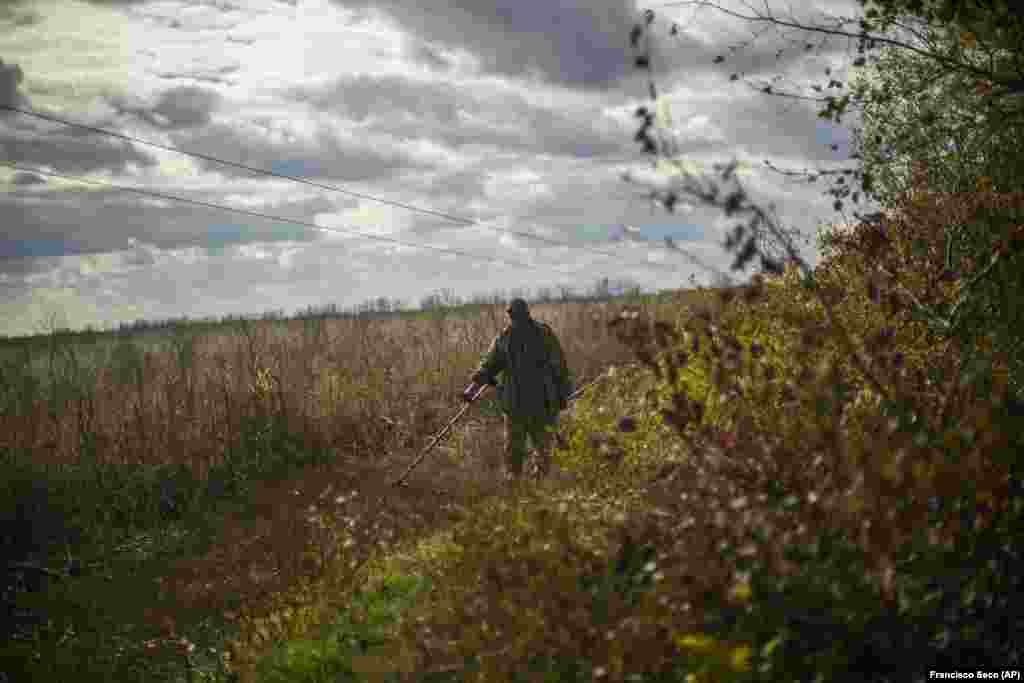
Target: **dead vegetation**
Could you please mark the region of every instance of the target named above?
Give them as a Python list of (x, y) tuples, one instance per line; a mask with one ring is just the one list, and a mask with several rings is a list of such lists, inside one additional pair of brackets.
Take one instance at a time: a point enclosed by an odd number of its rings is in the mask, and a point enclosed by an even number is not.
[[(157, 528), (195, 525), (201, 517), (205, 543), (195, 556), (165, 559), (146, 573), (147, 586), (159, 599), (117, 605), (117, 619), (140, 624), (138, 642), (169, 644), (175, 654), (190, 625), (216, 614), (237, 631), (236, 660), (260, 651), (261, 643), (300, 633), (327, 615), (352, 590), (366, 561), (394, 545), (450, 524), (453, 513), (496, 491), (502, 426), (495, 407), (485, 400), (413, 474), (408, 488), (390, 489), (386, 486), (452, 414), (463, 385), (492, 338), (504, 323), (504, 312), (497, 306), (470, 320), (437, 313), (433, 319), (279, 321), (237, 324), (202, 336), (184, 326), (163, 337), (105, 337), (90, 346), (53, 334), (4, 364), (7, 407), (0, 415), (0, 448), (8, 468), (9, 501), (18, 503), (6, 522), (12, 557), (44, 568), (72, 561), (85, 566), (84, 574), (120, 580), (128, 538), (144, 538)], [(572, 370), (583, 381), (630, 355), (603, 324), (609, 304), (536, 305), (534, 315), (549, 322), (561, 336)], [(143, 543), (127, 554), (139, 562), (156, 554)], [(59, 602), (45, 606), (54, 615), (68, 606)], [(94, 594), (96, 601), (113, 599), (107, 591)]]

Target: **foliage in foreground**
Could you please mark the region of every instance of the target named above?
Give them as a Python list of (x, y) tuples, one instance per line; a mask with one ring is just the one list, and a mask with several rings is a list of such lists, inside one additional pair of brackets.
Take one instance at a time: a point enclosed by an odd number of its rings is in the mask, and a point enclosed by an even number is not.
[(374, 590), (360, 592), (354, 596), (349, 606), (331, 622), (317, 629), (305, 638), (287, 641), (269, 652), (256, 664), (255, 677), (263, 683), (342, 683), (367, 679), (363, 676), (373, 672), (375, 658), (379, 650), (390, 641), (390, 629), (400, 616), (427, 587), (423, 579), (398, 575), (384, 577)]
[(616, 419), (596, 405), (579, 407), (559, 460), (584, 473), (601, 472), (571, 491), (526, 491), (467, 517), (455, 537), (460, 552), (436, 568), (435, 589), (401, 625), (408, 680), (425, 671), (460, 671), (464, 680), (517, 681), (532, 670), (548, 670), (546, 680), (837, 680), (854, 671), (871, 680), (926, 680), (928, 669), (1018, 666), (1024, 614), (1012, 597), (1022, 588), (1018, 572), (1024, 517), (1019, 454), (1024, 444), (1019, 403), (1010, 388), (1007, 358), (992, 347), (937, 343), (927, 324), (912, 314), (911, 297), (937, 304), (952, 293), (933, 285), (910, 245), (934, 237), (928, 215), (909, 205), (885, 224), (892, 266), (905, 277), (878, 286), (865, 251), (873, 226), (858, 226), (849, 240), (835, 235), (832, 252), (811, 284), (791, 269), (777, 281), (758, 278), (744, 291), (665, 322), (626, 312), (611, 323), (651, 372), (647, 382), (626, 371), (606, 381), (605, 395), (632, 411)]

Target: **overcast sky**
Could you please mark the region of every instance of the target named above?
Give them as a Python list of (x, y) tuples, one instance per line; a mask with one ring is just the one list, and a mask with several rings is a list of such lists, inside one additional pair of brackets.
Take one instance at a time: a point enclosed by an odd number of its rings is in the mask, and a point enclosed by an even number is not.
[[(336, 192), (264, 176), (11, 113), (0, 112), (0, 161), (170, 194), (311, 223), (507, 260), (502, 264), (151, 198), (0, 168), (0, 335), (37, 333), (52, 321), (75, 328), (134, 320), (297, 309), (334, 303), (346, 307), (381, 295), (414, 303), (442, 287), (464, 295), (563, 284), (586, 290), (600, 277), (625, 278), (652, 289), (688, 286), (691, 274), (706, 284), (711, 276), (660, 242), (667, 235), (708, 263), (724, 268), (731, 259), (719, 245), (728, 224), (717, 211), (685, 206), (671, 216), (642, 198), (643, 186), (622, 181), (622, 172), (649, 167), (633, 137), (637, 124), (631, 113), (645, 101), (646, 78), (630, 66), (629, 29), (648, 5), (622, 0), (103, 0), (8, 0), (0, 6), (0, 101), (171, 146), (479, 222), (472, 226)], [(811, 52), (789, 49), (784, 37), (770, 31), (734, 54), (727, 45), (750, 39), (750, 26), (709, 9), (663, 8), (655, 25), (655, 74), (686, 158), (697, 169), (736, 159), (743, 163), (742, 183), (759, 203), (773, 204), (781, 221), (813, 236), (819, 223), (840, 221), (821, 185), (799, 184), (764, 169), (764, 159), (789, 168), (832, 168), (849, 158), (849, 131), (821, 121), (813, 104), (759, 94), (744, 80), (729, 82), (737, 69), (753, 80), (782, 75), (794, 86), (821, 81), (823, 67), (844, 68), (851, 56), (845, 40)], [(775, 9), (807, 19), (856, 13), (855, 1), (795, 0)], [(576, 246), (553, 245), (501, 231), (529, 232)], [(667, 33), (671, 19), (681, 22), (678, 36)]]

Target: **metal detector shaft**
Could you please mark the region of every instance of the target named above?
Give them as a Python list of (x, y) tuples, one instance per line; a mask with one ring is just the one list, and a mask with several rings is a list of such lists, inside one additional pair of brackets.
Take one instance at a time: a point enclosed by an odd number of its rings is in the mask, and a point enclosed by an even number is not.
[(489, 385), (483, 384), (472, 397), (433, 439), (430, 443), (414, 460), (400, 477), (391, 484), (394, 486), (399, 486), (403, 484), (405, 480), (412, 471), (426, 456), (448, 433), (454, 425), (477, 399), (482, 395)]
[(603, 380), (607, 377), (607, 374), (604, 373), (587, 382), (576, 390), (568, 397), (567, 401), (571, 402), (576, 400), (583, 394), (585, 390)]

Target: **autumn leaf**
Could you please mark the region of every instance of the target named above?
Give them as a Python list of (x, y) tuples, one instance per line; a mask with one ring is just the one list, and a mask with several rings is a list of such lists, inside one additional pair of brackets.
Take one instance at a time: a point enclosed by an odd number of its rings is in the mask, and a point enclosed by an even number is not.
[(733, 670), (737, 672), (745, 672), (750, 670), (750, 660), (752, 653), (752, 649), (746, 645), (742, 645), (732, 650), (730, 654), (730, 665)]
[(731, 587), (729, 595), (733, 600), (740, 602), (749, 602), (752, 596), (752, 590), (750, 584), (746, 582), (741, 582)]
[(702, 633), (676, 635), (675, 642), (680, 649), (701, 653), (707, 653), (713, 651), (718, 643), (714, 638)]
[(977, 36), (972, 32), (966, 31), (961, 33), (959, 38), (960, 46), (964, 49), (975, 49), (977, 46)]

